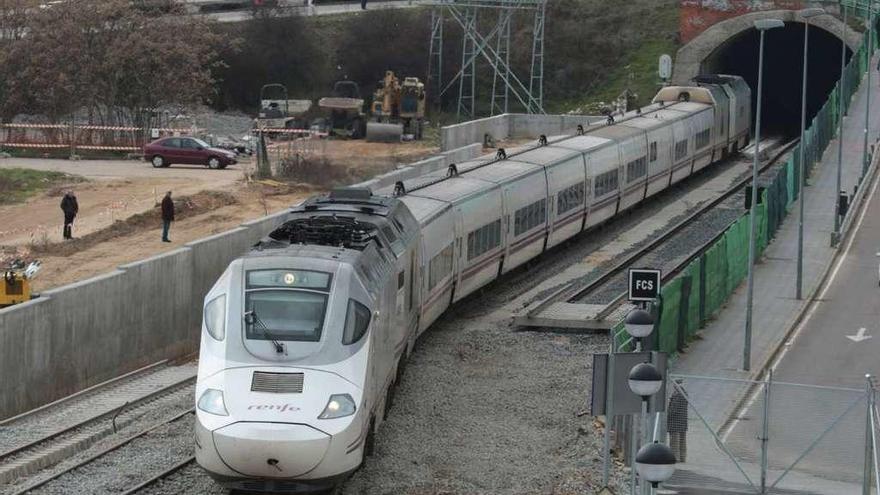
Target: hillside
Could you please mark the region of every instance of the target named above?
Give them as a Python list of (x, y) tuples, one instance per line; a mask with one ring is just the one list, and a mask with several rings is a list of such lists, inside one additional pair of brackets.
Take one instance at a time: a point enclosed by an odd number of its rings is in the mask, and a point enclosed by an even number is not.
[[(359, 82), (363, 93), (369, 93), (386, 69), (424, 79), (427, 70), (430, 10), (416, 9), (373, 11), (352, 15), (309, 18), (277, 18), (265, 16), (247, 24), (220, 27), (226, 36), (239, 38), (236, 48), (223, 54), (225, 66), (217, 69), (218, 93), (213, 103), (218, 109), (238, 109), (252, 113), (262, 84), (279, 81), (287, 85), (292, 98), (316, 98), (326, 94), (336, 79), (348, 78)], [(656, 85), (657, 58), (663, 53), (673, 54), (678, 45), (678, 0), (639, 0), (610, 2), (606, 0), (553, 0), (548, 6), (546, 26), (545, 98), (548, 111), (559, 112), (583, 109), (591, 102), (611, 100), (627, 87), (639, 95), (642, 101), (652, 96)], [(460, 31), (454, 20), (447, 19), (445, 26), (444, 80), (448, 81), (461, 66)], [(530, 19), (516, 19), (512, 46), (520, 47), (511, 63), (520, 74), (527, 74), (530, 61), (531, 23)], [(485, 78), (478, 94), (489, 95), (491, 79)], [(451, 90), (444, 101), (446, 109), (454, 106)], [(485, 74), (489, 69), (484, 61), (477, 72)]]

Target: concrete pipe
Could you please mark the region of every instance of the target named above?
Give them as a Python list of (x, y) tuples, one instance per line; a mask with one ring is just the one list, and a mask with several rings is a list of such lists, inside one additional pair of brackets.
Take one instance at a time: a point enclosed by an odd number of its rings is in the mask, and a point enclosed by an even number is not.
[(403, 124), (390, 124), (384, 123), (370, 122), (367, 124), (366, 137), (367, 142), (400, 142), (403, 132)]

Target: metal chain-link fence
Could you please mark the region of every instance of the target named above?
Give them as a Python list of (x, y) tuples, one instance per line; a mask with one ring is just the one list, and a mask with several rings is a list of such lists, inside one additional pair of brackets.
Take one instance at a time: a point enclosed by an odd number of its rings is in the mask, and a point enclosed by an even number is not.
[(667, 391), (667, 411), (662, 434), (678, 460), (674, 476), (665, 486), (675, 488), (710, 488), (748, 493), (784, 494), (797, 493), (834, 495), (863, 493), (863, 483), (870, 483), (870, 472), (873, 471), (871, 425), (868, 421), (869, 404), (873, 405), (873, 389), (815, 386), (769, 380), (757, 381), (695, 376), (670, 375)]

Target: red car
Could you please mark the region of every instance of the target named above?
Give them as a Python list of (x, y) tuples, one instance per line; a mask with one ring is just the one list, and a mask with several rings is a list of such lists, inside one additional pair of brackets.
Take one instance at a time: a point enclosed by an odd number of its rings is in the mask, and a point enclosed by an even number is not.
[(158, 168), (169, 167), (172, 163), (179, 164), (201, 164), (213, 169), (223, 169), (229, 165), (237, 163), (235, 154), (230, 151), (213, 147), (201, 139), (190, 137), (168, 137), (159, 139), (148, 144), (144, 148), (144, 158), (152, 163), (153, 167)]

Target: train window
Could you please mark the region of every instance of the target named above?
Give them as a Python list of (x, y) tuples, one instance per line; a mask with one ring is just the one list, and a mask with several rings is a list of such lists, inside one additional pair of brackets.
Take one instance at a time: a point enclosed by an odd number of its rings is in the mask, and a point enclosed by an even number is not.
[(252, 323), (246, 323), (246, 339), (253, 340), (307, 341), (315, 342), (320, 340), (328, 296), (327, 294), (298, 290), (272, 289), (248, 290), (245, 295), (245, 311), (255, 316)]
[(252, 270), (247, 272), (247, 289), (277, 288), (298, 288), (324, 290), (329, 290), (331, 278), (331, 274), (323, 272), (304, 270)]
[(539, 201), (535, 202), (516, 211), (515, 216), (515, 224), (514, 235), (517, 236), (534, 228), (546, 222), (546, 198)]
[(398, 258), (405, 250), (405, 247), (403, 243), (399, 238), (390, 225), (384, 225), (381, 229), (386, 238), (390, 244), (393, 251)]
[(627, 164), (627, 182), (631, 182), (637, 179), (645, 176), (647, 172), (647, 165), (646, 158), (644, 156), (632, 161)]
[(649, 161), (652, 162), (656, 161), (658, 157), (658, 148), (657, 144), (659, 144), (655, 141), (650, 143), (649, 156)]
[(557, 197), (557, 215), (561, 214), (584, 204), (585, 189), (583, 181), (578, 183), (560, 191)]
[(701, 149), (707, 147), (710, 143), (710, 139), (711, 135), (710, 133), (710, 129), (705, 129), (697, 134), (695, 137), (695, 149)]
[(618, 173), (617, 170), (615, 170), (598, 175), (595, 180), (595, 196), (599, 197), (614, 191), (618, 190)]
[(452, 271), (453, 257), (453, 246), (451, 243), (440, 252), (430, 260), (428, 279), (428, 289), (431, 290), (439, 284), (439, 282), (449, 275)]
[(468, 234), (468, 260), (475, 258), (499, 246), (501, 242), (501, 220), (498, 219), (473, 231)]
[(686, 157), (688, 152), (688, 142), (686, 138), (685, 140), (677, 141), (675, 144), (675, 160), (677, 161), (682, 159)]
[(343, 345), (350, 345), (359, 341), (365, 334), (368, 328), (370, 322), (371, 316), (369, 309), (362, 304), (350, 298), (348, 305), (342, 341)]

